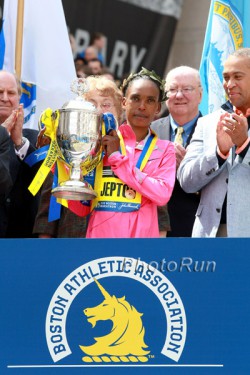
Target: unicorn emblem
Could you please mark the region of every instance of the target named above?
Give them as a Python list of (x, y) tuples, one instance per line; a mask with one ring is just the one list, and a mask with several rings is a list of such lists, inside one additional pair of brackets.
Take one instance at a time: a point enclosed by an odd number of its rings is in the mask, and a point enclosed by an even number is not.
[[(141, 318), (143, 314), (138, 312), (125, 298), (126, 297), (119, 298), (110, 295), (96, 279), (94, 279), (104, 298), (102, 303), (94, 307), (84, 309), (83, 311), (86, 316), (88, 321), (92, 326), (93, 329), (99, 320), (110, 320), (114, 323), (110, 333), (101, 337), (95, 337), (95, 343), (89, 346), (84, 346), (80, 345), (81, 350), (86, 354), (93, 357), (83, 357), (83, 361), (90, 362), (97, 359), (102, 360), (119, 362), (120, 361), (138, 361), (145, 362), (149, 359), (146, 355), (151, 352), (144, 349), (148, 347), (144, 341), (145, 330)], [(100, 358), (95, 356), (104, 356)], [(112, 357), (107, 357), (108, 354)]]

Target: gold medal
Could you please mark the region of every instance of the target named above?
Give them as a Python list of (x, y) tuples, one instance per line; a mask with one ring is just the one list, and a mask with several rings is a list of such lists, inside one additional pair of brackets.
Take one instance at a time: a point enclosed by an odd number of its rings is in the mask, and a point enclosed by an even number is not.
[(125, 197), (128, 199), (135, 199), (136, 193), (133, 189), (129, 188), (128, 188), (125, 193)]

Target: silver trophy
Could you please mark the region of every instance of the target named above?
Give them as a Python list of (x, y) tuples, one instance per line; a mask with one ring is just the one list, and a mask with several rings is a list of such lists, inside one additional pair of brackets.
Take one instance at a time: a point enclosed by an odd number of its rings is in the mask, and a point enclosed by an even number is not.
[[(70, 173), (69, 180), (62, 182), (59, 186), (52, 190), (52, 194), (57, 198), (63, 198), (69, 200), (93, 200), (97, 195), (89, 183), (83, 179), (83, 174), (87, 174), (93, 170), (101, 159), (102, 154), (101, 141), (101, 117), (98, 113), (96, 107), (91, 103), (84, 100), (83, 95), (89, 89), (85, 79), (75, 79), (71, 86), (71, 90), (78, 95), (75, 99), (65, 103), (59, 111), (59, 123), (57, 133), (57, 141), (65, 159), (70, 166)], [(84, 169), (85, 173), (82, 172)]]

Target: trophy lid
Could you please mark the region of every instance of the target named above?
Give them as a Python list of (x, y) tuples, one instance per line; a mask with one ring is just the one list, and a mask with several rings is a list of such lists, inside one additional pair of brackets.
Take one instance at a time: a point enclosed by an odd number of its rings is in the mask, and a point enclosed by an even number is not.
[(98, 112), (96, 108), (93, 104), (93, 103), (87, 101), (83, 98), (83, 94), (89, 90), (89, 88), (87, 82), (84, 78), (78, 78), (73, 81), (71, 85), (71, 91), (77, 94), (77, 97), (64, 103), (61, 109), (63, 111), (68, 111), (79, 110), (96, 114), (98, 114)]
[(65, 103), (64, 104), (61, 109), (62, 110), (82, 110), (90, 112), (98, 113), (96, 108), (91, 102), (87, 102), (84, 98), (78, 98), (69, 101)]

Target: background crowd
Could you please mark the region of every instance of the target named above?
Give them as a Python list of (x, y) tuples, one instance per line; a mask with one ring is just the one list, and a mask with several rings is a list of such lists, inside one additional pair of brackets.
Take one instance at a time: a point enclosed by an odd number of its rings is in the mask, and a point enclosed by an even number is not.
[[(0, 238), (19, 238), (86, 237), (90, 238), (123, 237), (250, 237), (250, 219), (248, 212), (249, 195), (247, 187), (250, 177), (249, 125), (250, 105), (250, 49), (243, 48), (232, 53), (224, 64), (223, 74), (224, 90), (229, 100), (218, 110), (204, 117), (198, 108), (202, 98), (202, 86), (198, 70), (185, 65), (174, 68), (167, 73), (165, 81), (154, 72), (143, 68), (139, 72), (126, 75), (122, 81), (117, 82), (106, 66), (102, 53), (105, 37), (102, 33), (94, 33), (86, 50), (75, 58), (75, 68), (78, 77), (89, 79), (90, 91), (84, 94), (86, 100), (93, 103), (99, 114), (111, 111), (119, 127), (102, 137), (104, 157), (96, 174), (102, 187), (105, 169), (106, 178), (114, 184), (124, 186), (134, 197), (136, 205), (130, 210), (131, 197), (120, 198), (118, 193), (114, 198), (115, 210), (103, 211), (102, 199), (94, 201), (94, 209), (82, 218), (63, 206), (60, 219), (49, 221), (49, 209), (53, 175), (51, 171), (37, 196), (32, 196), (28, 188), (40, 165), (28, 166), (25, 161), (26, 157), (43, 145), (38, 130), (23, 129), (23, 107), (19, 104), (21, 93), (20, 83), (14, 74), (0, 70)], [(125, 207), (124, 211), (117, 207)]]

